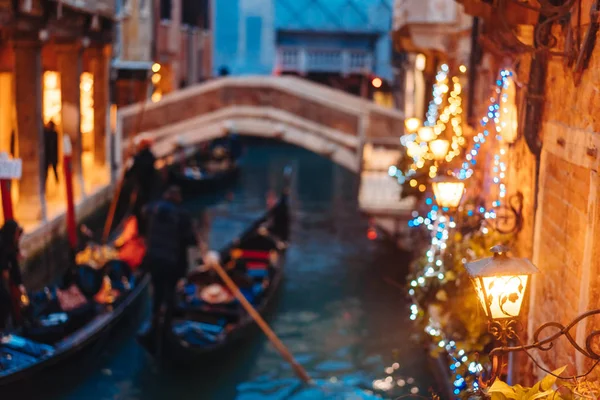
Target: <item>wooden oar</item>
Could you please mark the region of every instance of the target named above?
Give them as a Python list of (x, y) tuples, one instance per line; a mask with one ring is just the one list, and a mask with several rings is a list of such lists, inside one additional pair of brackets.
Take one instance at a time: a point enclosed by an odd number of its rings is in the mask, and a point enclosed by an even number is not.
[(104, 228), (102, 238), (102, 243), (105, 244), (107, 243), (108, 239), (115, 215), (118, 202), (124, 182), (125, 178), (125, 174), (126, 170), (124, 169), (121, 174), (115, 193), (113, 197), (107, 218)]
[(216, 257), (209, 255), (206, 259), (206, 263), (214, 269), (229, 289), (234, 295), (248, 313), (254, 320), (282, 356), (292, 367), (295, 372), (302, 381), (308, 384), (312, 383), (311, 379), (304, 368), (298, 363), (290, 352), (255, 309), (247, 300), (238, 287), (219, 264)]

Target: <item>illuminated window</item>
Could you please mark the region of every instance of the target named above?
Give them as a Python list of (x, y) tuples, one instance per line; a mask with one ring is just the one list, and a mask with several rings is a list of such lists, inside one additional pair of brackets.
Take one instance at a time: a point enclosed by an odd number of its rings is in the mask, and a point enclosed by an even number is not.
[(94, 116), (93, 89), (93, 74), (85, 72), (81, 75), (80, 82), (80, 96), (81, 116), (80, 127), (82, 135), (82, 143), (84, 151), (92, 151), (93, 147)]
[(61, 100), (60, 77), (59, 73), (55, 71), (45, 71), (43, 77), (43, 116), (44, 124), (46, 124), (52, 119), (57, 125), (61, 125)]
[(419, 71), (424, 71), (426, 66), (426, 56), (423, 54), (418, 54), (416, 57), (415, 64), (415, 68)]

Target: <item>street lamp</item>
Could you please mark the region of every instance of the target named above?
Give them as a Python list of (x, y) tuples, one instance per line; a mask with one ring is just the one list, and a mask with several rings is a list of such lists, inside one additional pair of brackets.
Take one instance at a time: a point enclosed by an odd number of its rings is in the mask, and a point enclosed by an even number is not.
[(421, 121), (419, 118), (413, 117), (405, 120), (405, 127), (407, 132), (410, 133), (416, 133), (419, 129), (421, 125)]
[(464, 181), (460, 180), (453, 176), (449, 175), (437, 175), (432, 181), (433, 191), (437, 202), (440, 207), (454, 209), (458, 207), (464, 193), (465, 186)]
[(418, 135), (421, 141), (425, 142), (429, 142), (436, 138), (436, 134), (433, 128), (428, 126), (423, 126), (419, 128), (418, 129)]
[(540, 271), (528, 259), (509, 257), (507, 253), (509, 248), (499, 245), (492, 248), (493, 256), (465, 264), (466, 270), (471, 278), (481, 304), (487, 318), (492, 322), (502, 320), (518, 318), (521, 312), (524, 296), (530, 276)]
[(449, 141), (444, 139), (437, 139), (429, 142), (429, 148), (433, 156), (434, 160), (439, 161), (443, 160), (446, 156), (448, 152), (450, 145)]

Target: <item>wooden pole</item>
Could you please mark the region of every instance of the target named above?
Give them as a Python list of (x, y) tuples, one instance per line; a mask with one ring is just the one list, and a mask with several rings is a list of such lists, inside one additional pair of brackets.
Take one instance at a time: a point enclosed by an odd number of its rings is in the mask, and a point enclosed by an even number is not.
[(66, 218), (68, 239), (72, 250), (75, 252), (77, 245), (77, 232), (75, 216), (75, 212), (72, 177), (72, 147), (69, 135), (64, 135), (63, 140), (63, 166), (66, 186), (67, 208)]
[(127, 170), (123, 169), (114, 195), (112, 200), (106, 222), (105, 223), (102, 238), (102, 243), (106, 244), (108, 239), (116, 211), (117, 206), (118, 202), (124, 182), (125, 174)]
[(284, 344), (281, 341), (251, 304), (247, 300), (233, 281), (217, 261), (215, 256), (212, 257), (208, 256), (206, 262), (214, 269), (244, 308), (257, 324), (286, 361), (290, 364), (297, 375), (305, 383), (310, 384), (313, 382), (306, 371), (295, 359)]

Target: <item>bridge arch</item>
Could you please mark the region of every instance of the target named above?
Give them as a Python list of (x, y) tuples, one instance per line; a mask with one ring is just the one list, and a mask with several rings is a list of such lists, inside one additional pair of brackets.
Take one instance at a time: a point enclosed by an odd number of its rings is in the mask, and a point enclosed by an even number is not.
[(226, 122), (233, 124), (236, 132), (245, 135), (270, 137), (291, 143), (331, 158), (335, 162), (355, 172), (360, 172), (363, 148), (366, 143), (397, 146), (404, 127), (403, 114), (377, 105), (370, 101), (299, 78), (270, 76), (266, 77), (228, 77), (193, 86), (167, 95), (157, 103), (149, 102), (143, 105), (134, 105), (121, 109), (118, 114), (117, 131), (118, 154), (122, 155), (117, 163), (122, 166), (126, 150), (137, 132), (144, 132), (155, 140), (153, 151), (160, 157), (168, 156), (173, 150), (178, 136), (182, 136), (186, 142), (191, 144), (208, 140), (224, 135)]

